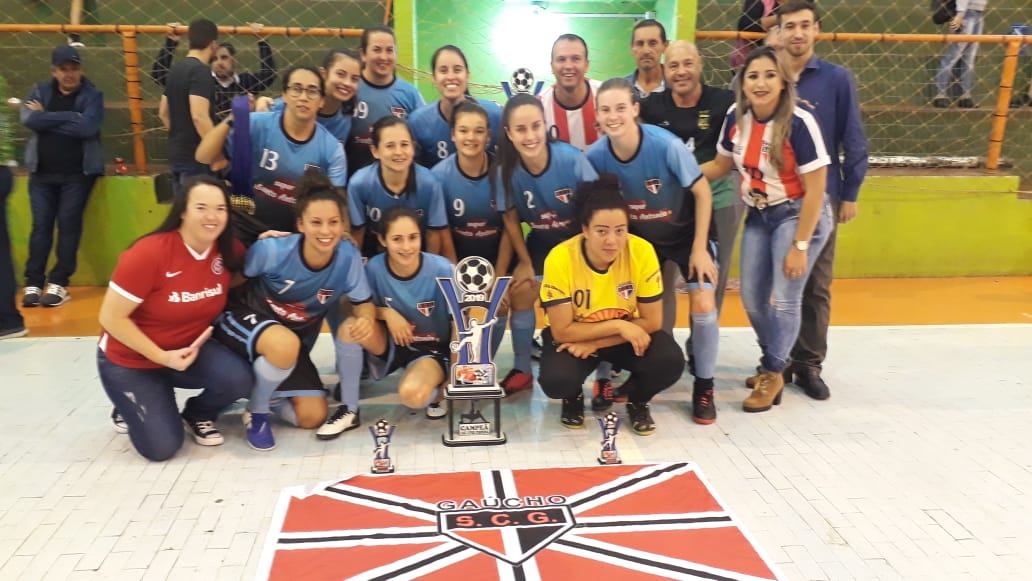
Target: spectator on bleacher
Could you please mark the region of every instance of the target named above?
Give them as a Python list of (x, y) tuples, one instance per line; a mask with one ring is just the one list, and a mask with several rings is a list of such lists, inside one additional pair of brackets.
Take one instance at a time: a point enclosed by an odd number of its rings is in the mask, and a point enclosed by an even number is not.
[(410, 83), (396, 76), (396, 40), (393, 29), (387, 26), (374, 26), (364, 30), (361, 38), (360, 53), (364, 65), (358, 91), (358, 100), (351, 129), (351, 137), (346, 146), (346, 152), (349, 162), (349, 177), (360, 169), (373, 163), (371, 128), (381, 117), (392, 116), (405, 119), (411, 112), (425, 105), (425, 101), (417, 89)]
[[(975, 104), (972, 94), (975, 71), (975, 61), (979, 46), (977, 42), (956, 42), (948, 44), (940, 62), (935, 78), (937, 92), (932, 105), (937, 108), (947, 108), (952, 104), (947, 92), (953, 80), (953, 69), (959, 60), (962, 64), (960, 82), (962, 93), (956, 103), (959, 108), (974, 108)], [(967, 35), (982, 35), (984, 28), (984, 17), (987, 0), (956, 0), (957, 14), (948, 24), (949, 32)]]
[(730, 63), (732, 70), (737, 72), (747, 55), (758, 46), (763, 45), (765, 41), (776, 41), (777, 11), (779, 0), (744, 0), (742, 9), (742, 13), (737, 22), (737, 31), (742, 32), (771, 32), (764, 41), (738, 39), (735, 46), (730, 58)]
[(831, 211), (825, 196), (827, 167), (830, 162), (816, 117), (798, 104), (792, 76), (774, 48), (762, 47), (752, 52), (743, 64), (741, 85), (736, 95), (736, 103), (724, 120), (716, 157), (701, 167), (708, 180), (719, 179), (736, 165), (742, 180), (741, 195), (748, 208), (741, 244), (742, 300), (762, 352), (759, 373), (745, 381), (754, 390), (742, 404), (745, 412), (763, 412), (780, 403), (784, 385), (782, 374), (789, 366), (791, 350), (800, 328), (802, 295), (809, 272), (825, 243), (832, 224)]
[(28, 333), (21, 314), (16, 307), (15, 298), (17, 286), (12, 258), (9, 234), (7, 224), (7, 200), (13, 189), (13, 177), (11, 168), (16, 166), (13, 138), (13, 126), (7, 106), (9, 94), (6, 80), (0, 74), (0, 339), (20, 337)]
[(786, 383), (791, 381), (791, 372), (795, 373), (795, 383), (814, 399), (827, 399), (831, 394), (821, 375), (823, 362), (826, 358), (828, 329), (830, 323), (831, 289), (838, 224), (845, 224), (856, 216), (859, 191), (864, 180), (868, 164), (868, 146), (862, 123), (855, 80), (847, 68), (822, 60), (815, 55), (815, 39), (820, 30), (820, 16), (816, 5), (810, 1), (794, 0), (781, 6), (779, 16), (784, 53), (789, 69), (797, 78), (796, 89), (801, 100), (811, 106), (823, 132), (825, 148), (830, 155), (830, 164), (827, 169), (826, 193), (833, 210), (833, 218), (827, 242), (817, 257), (806, 285), (802, 305), (803, 321), (792, 355), (793, 362), (785, 376)]
[(214, 127), (211, 110), (216, 84), (210, 68), (218, 46), (218, 29), (211, 20), (200, 19), (190, 23), (188, 30), (189, 51), (186, 57), (172, 66), (166, 78), (165, 89), (159, 104), (159, 117), (168, 132), (168, 160), (172, 177), (174, 197), (183, 195), (182, 184), (193, 175), (212, 174), (208, 166), (195, 161), (195, 152), (200, 141)]
[[(30, 172), (29, 191), (32, 220), (28, 257), (25, 267), (25, 283), (23, 307), (60, 306), (70, 299), (67, 288), (77, 266), (77, 254), (81, 237), (83, 216), (88, 198), (98, 176), (103, 175), (104, 163), (100, 132), (104, 114), (103, 93), (82, 74), (81, 56), (75, 48), (63, 44), (52, 51), (52, 79), (38, 83), (21, 107), (21, 123), (33, 132), (25, 151), (26, 165)], [(55, 267), (45, 276), (47, 262), (54, 243), (55, 222), (58, 230)], [(41, 292), (46, 280), (46, 292)]]
[[(240, 259), (228, 226), (229, 195), (214, 177), (197, 176), (185, 184), (183, 197), (175, 198), (166, 218), (157, 229), (141, 238), (120, 255), (100, 309), (99, 320), (103, 330), (98, 344), (97, 365), (102, 386), (113, 405), (112, 419), (116, 431), (128, 434), (137, 453), (154, 462), (169, 459), (183, 444), (185, 423), (196, 443), (203, 446), (221, 445), (225, 439), (214, 424), (219, 413), (236, 400), (249, 394), (254, 379), (249, 365), (219, 342), (209, 339), (212, 321), (225, 309), (231, 277), (240, 270)], [(180, 414), (173, 389), (204, 389), (188, 400)]]
[[(246, 94), (257, 95), (269, 88), (275, 80), (277, 72), (271, 47), (261, 34), (263, 24), (247, 23), (257, 38), (260, 61), (260, 71), (256, 74), (248, 72), (236, 73), (237, 62), (235, 46), (228, 42), (219, 43), (211, 69), (211, 73), (215, 80), (214, 100), (212, 106), (215, 121), (221, 121), (230, 112), (232, 99), (237, 96)], [(174, 55), (179, 43), (180, 37), (174, 30), (180, 23), (169, 23), (171, 30), (152, 67), (151, 76), (163, 88), (172, 65)]]
[(626, 77), (631, 83), (639, 100), (644, 99), (652, 93), (662, 92), (666, 88), (664, 76), (664, 70), (661, 60), (662, 55), (668, 44), (665, 28), (659, 21), (652, 19), (645, 19), (637, 23), (632, 30), (631, 47), (631, 52), (635, 59), (637, 67), (634, 72)]

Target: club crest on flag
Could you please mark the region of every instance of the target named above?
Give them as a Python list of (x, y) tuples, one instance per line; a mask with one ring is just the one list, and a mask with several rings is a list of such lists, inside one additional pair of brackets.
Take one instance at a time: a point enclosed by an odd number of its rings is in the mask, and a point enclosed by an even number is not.
[(430, 317), (432, 312), (435, 307), (435, 301), (425, 301), (417, 303), (417, 310), (426, 317)]
[(321, 288), (317, 291), (316, 298), (320, 304), (326, 304), (333, 296), (335, 292), (331, 289), (325, 289)]
[(654, 194), (658, 194), (661, 189), (662, 185), (661, 179), (657, 178), (650, 178), (646, 179), (644, 183), (646, 188), (650, 193)]
[(490, 509), (442, 512), (438, 513), (438, 525), (442, 534), (474, 549), (481, 551), (513, 565), (518, 565), (530, 558), (575, 526), (575, 521), (569, 505), (511, 509)]

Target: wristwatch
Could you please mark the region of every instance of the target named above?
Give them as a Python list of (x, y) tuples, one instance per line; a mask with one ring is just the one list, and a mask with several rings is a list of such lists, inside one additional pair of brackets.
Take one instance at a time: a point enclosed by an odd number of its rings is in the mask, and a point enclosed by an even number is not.
[(802, 240), (798, 240), (793, 242), (793, 246), (798, 250), (803, 251), (807, 251), (810, 245), (809, 241)]

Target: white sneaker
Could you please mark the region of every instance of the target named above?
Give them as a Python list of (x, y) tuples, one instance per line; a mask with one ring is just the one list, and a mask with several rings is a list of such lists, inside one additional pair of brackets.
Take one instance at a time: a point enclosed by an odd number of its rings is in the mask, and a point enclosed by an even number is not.
[(128, 433), (128, 426), (122, 415), (114, 408), (112, 408), (111, 417), (113, 428), (116, 433), (124, 434)]
[(360, 418), (358, 410), (350, 411), (347, 405), (339, 405), (321, 427), (316, 432), (316, 437), (321, 440), (331, 440), (336, 438), (346, 431), (354, 429), (360, 426)]
[(447, 413), (446, 409), (439, 404), (441, 403), (430, 403), (425, 409), (425, 413), (428, 418), (433, 419), (439, 419), (445, 417)]

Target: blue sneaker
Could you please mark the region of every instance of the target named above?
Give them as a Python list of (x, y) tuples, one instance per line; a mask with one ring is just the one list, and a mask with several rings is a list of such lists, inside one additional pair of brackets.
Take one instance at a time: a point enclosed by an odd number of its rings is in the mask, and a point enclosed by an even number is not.
[(258, 451), (272, 451), (276, 446), (270, 423), (270, 413), (253, 413), (245, 411), (243, 417), (244, 425), (246, 429), (246, 438), (249, 446)]

